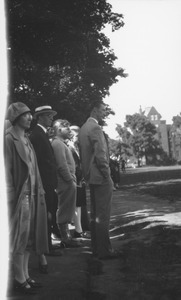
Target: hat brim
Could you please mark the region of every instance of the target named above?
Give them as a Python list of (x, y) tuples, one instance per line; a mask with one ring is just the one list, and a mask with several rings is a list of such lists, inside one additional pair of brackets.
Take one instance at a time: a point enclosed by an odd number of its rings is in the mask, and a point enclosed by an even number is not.
[(54, 116), (58, 113), (57, 112), (53, 110), (47, 110), (49, 109), (45, 110), (47, 109), (40, 111), (34, 113), (33, 118), (35, 119), (40, 115), (42, 115), (46, 113), (50, 114)]

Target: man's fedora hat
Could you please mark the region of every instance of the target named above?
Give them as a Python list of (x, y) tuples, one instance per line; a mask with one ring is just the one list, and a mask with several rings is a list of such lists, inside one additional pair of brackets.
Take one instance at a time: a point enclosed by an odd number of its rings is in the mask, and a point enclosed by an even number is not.
[(57, 112), (51, 109), (53, 108), (50, 106), (39, 106), (41, 107), (37, 107), (35, 110), (34, 116), (32, 116), (36, 119), (38, 116), (43, 114), (46, 113), (52, 114), (53, 116), (57, 114)]
[(16, 119), (25, 113), (30, 112), (30, 108), (25, 105), (24, 103), (20, 102), (15, 102), (17, 103), (13, 103), (8, 107), (7, 114), (7, 118), (12, 124), (14, 123)]

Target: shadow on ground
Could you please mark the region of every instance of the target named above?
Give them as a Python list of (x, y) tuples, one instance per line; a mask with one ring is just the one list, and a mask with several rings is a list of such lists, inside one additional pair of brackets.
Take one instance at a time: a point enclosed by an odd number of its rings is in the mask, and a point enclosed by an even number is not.
[(120, 190), (114, 192), (112, 207), (112, 213), (110, 223), (110, 234), (113, 247), (122, 251), (122, 255), (117, 260), (99, 261), (92, 258), (90, 248), (90, 240), (83, 241), (83, 246), (78, 249), (64, 249), (62, 257), (48, 257), (49, 269), (49, 275), (42, 275), (38, 274), (38, 262), (36, 256), (31, 259), (30, 271), (32, 275), (43, 283), (44, 287), (36, 296), (18, 297), (11, 295), (8, 299), (59, 300), (172, 300), (181, 300), (181, 196), (181, 180), (175, 180), (160, 181), (154, 182), (130, 184), (126, 186), (121, 186)]
[[(103, 299), (119, 299), (118, 294), (122, 299), (129, 300), (181, 300), (181, 203), (181, 180), (168, 180), (170, 181), (154, 182), (141, 184), (137, 184), (121, 187), (121, 191), (114, 193), (114, 207), (111, 221), (112, 231), (111, 229), (112, 240), (115, 246), (121, 246), (123, 252), (123, 256), (119, 262), (119, 274), (117, 271), (117, 277), (119, 281), (114, 289), (118, 293), (113, 295)], [(108, 295), (108, 292), (104, 294)]]

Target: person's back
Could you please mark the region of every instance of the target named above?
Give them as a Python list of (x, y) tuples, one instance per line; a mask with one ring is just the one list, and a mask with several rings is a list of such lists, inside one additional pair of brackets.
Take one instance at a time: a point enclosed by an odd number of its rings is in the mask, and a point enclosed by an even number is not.
[(125, 170), (126, 162), (123, 158), (121, 161), (121, 168), (124, 173)]

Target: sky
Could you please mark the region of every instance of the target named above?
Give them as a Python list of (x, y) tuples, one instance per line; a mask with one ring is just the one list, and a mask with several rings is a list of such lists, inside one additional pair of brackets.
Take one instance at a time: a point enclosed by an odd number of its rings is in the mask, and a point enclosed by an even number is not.
[(120, 78), (118, 83), (114, 84), (110, 89), (110, 95), (104, 99), (105, 103), (109, 104), (115, 112), (115, 116), (111, 116), (107, 121), (108, 126), (104, 128), (111, 138), (116, 138), (118, 134), (115, 130), (116, 124), (124, 124), (126, 114), (133, 114), (139, 112), (140, 105), (143, 111), (147, 107), (154, 106), (161, 115), (163, 120), (166, 120), (166, 124), (171, 124), (173, 116), (179, 115), (181, 111), (181, 10), (181, 0), (107, 0), (113, 6), (112, 11), (124, 15), (124, 21), (125, 25), (115, 32), (112, 32), (110, 25), (103, 31), (110, 40), (110, 45), (118, 59), (114, 62), (116, 67), (121, 67), (130, 75), (126, 78)]

